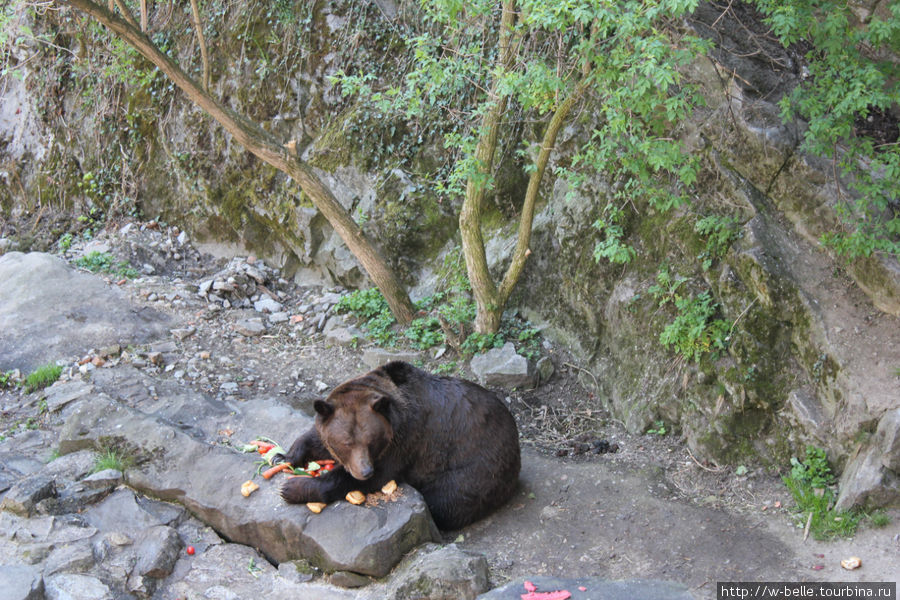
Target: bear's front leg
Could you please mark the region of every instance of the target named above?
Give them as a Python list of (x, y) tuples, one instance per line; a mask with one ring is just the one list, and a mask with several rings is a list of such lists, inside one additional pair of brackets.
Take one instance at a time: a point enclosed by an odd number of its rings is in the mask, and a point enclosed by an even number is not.
[(295, 503), (319, 502), (327, 504), (343, 498), (351, 491), (364, 488), (364, 483), (355, 479), (341, 466), (337, 466), (326, 474), (318, 477), (293, 477), (288, 479), (281, 489), (281, 496), (286, 502)]
[(324, 446), (316, 428), (312, 427), (295, 441), (288, 452), (281, 456), (295, 468), (305, 468), (308, 462), (318, 460), (329, 459), (333, 458)]

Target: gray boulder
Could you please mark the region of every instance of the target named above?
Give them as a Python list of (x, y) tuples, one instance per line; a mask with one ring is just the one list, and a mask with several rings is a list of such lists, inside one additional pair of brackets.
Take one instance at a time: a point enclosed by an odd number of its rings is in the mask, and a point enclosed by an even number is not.
[(76, 542), (59, 546), (52, 550), (44, 563), (44, 575), (48, 577), (57, 573), (83, 573), (88, 571), (94, 566), (95, 562), (91, 545), (88, 540), (80, 540)]
[(362, 358), (363, 363), (372, 370), (382, 365), (392, 361), (402, 361), (412, 363), (422, 358), (420, 354), (416, 352), (390, 350), (376, 347), (365, 349)]
[(848, 510), (852, 508), (876, 508), (900, 504), (900, 409), (895, 409), (883, 414), (875, 434), (864, 449), (852, 457), (845, 467), (840, 480), (839, 488), (840, 492), (835, 506), (836, 510)]
[(876, 434), (881, 438), (882, 459), (882, 463), (884, 467), (900, 475), (900, 407), (887, 413), (880, 419)]
[(238, 333), (246, 337), (255, 337), (261, 335), (266, 332), (266, 327), (261, 318), (250, 318), (237, 321), (233, 326), (234, 330)]
[(128, 588), (131, 592), (143, 595), (151, 595), (155, 590), (159, 581), (169, 576), (173, 570), (181, 549), (184, 545), (176, 530), (164, 525), (157, 525), (144, 531), (136, 543), (136, 551), (137, 561), (128, 580)]
[(168, 332), (168, 316), (149, 309), (140, 309), (130, 302), (124, 292), (94, 275), (74, 270), (61, 259), (48, 254), (11, 252), (0, 256), (0, 329), (0, 370), (20, 369), (24, 372), (29, 372), (42, 365), (61, 359), (78, 356), (93, 348), (117, 344), (143, 343)]
[(40, 568), (29, 565), (1, 565), (0, 570), (0, 589), (7, 600), (41, 600), (45, 597), (44, 592), (44, 583)]
[(529, 365), (526, 358), (516, 353), (514, 345), (508, 341), (502, 348), (495, 348), (473, 357), (471, 361), (471, 369), (482, 384), (488, 386), (511, 388), (529, 388), (534, 386), (534, 376), (530, 372)]
[(7, 511), (23, 516), (30, 516), (34, 511), (36, 505), (42, 500), (56, 496), (57, 492), (55, 481), (39, 473), (34, 475), (23, 478), (10, 488), (0, 503), (0, 510)]
[(96, 577), (86, 575), (65, 573), (49, 577), (46, 583), (46, 597), (50, 600), (110, 600), (114, 597), (109, 587)]
[[(194, 598), (239, 599), (263, 598), (278, 599), (359, 600), (358, 592), (316, 582), (299, 582), (281, 575), (281, 569), (277, 570), (254, 549), (240, 544), (219, 544), (192, 557), (190, 571), (176, 580), (166, 580), (154, 596), (164, 598)], [(223, 578), (223, 573), (228, 573), (227, 578)]]
[(488, 572), (488, 563), (484, 556), (460, 549), (454, 544), (441, 547), (434, 544), (430, 544), (415, 551), (397, 568), (387, 589), (381, 597), (396, 600), (410, 600), (424, 598), (431, 600), (471, 600), (489, 589)]
[(82, 515), (86, 522), (100, 531), (109, 532), (116, 532), (127, 536), (132, 539), (139, 539), (147, 529), (163, 525), (169, 525), (184, 513), (181, 509), (172, 507), (166, 512), (158, 510), (150, 510), (140, 502), (131, 489), (123, 488), (118, 490), (99, 503), (86, 509)]

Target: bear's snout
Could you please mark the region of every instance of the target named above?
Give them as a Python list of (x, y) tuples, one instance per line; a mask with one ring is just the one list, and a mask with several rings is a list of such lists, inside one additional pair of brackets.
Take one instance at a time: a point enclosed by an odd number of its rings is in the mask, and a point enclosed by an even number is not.
[(350, 463), (347, 467), (353, 477), (358, 480), (367, 480), (373, 476), (375, 470), (368, 453), (363, 448), (353, 453)]

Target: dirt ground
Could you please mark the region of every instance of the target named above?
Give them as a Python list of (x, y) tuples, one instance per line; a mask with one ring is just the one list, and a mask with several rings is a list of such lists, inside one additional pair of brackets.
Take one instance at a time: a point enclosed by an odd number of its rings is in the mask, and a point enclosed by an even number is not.
[[(580, 383), (585, 373), (563, 348), (544, 344), (557, 369), (548, 383), (532, 391), (496, 390), (508, 400), (519, 426), (523, 453), (520, 492), (499, 512), (458, 532), (445, 532), (445, 540), (487, 556), (494, 586), (518, 577), (543, 574), (564, 577), (597, 576), (612, 579), (648, 578), (675, 581), (688, 585), (698, 598), (713, 598), (717, 581), (897, 581), (900, 574), (900, 510), (888, 511), (892, 523), (880, 529), (864, 524), (852, 539), (825, 542), (806, 539), (791, 509), (790, 496), (777, 473), (750, 464), (740, 476), (735, 468), (700, 464), (675, 435), (629, 435)], [(171, 301), (174, 294), (184, 295), (185, 283), (198, 283), (223, 267), (224, 260), (196, 253), (171, 261), (153, 276), (112, 283), (131, 293), (135, 302), (171, 313), (179, 325), (196, 327), (196, 333), (179, 344), (185, 362), (208, 351), (210, 367), (202, 380), (184, 380), (204, 393), (217, 394), (222, 382), (237, 382), (237, 396), (250, 403), (257, 394), (278, 394), (298, 409), (308, 413), (312, 399), (321, 396), (319, 381), (329, 388), (367, 370), (361, 359), (366, 343), (354, 347), (327, 345), (320, 334), (306, 335), (287, 322), (258, 337), (231, 336), (232, 323), (247, 313), (237, 309), (209, 312), (200, 297)], [(106, 241), (115, 255), (127, 259), (162, 251), (150, 244), (154, 237), (136, 227), (129, 234), (100, 233), (94, 241)], [(288, 283), (282, 286), (286, 308), (314, 302), (325, 290)], [(422, 364), (431, 370), (452, 360), (465, 364), (450, 350), (437, 361), (423, 352)], [(861, 557), (863, 567), (853, 572), (841, 569), (840, 560), (851, 556)], [(599, 442), (615, 448), (617, 452), (593, 453)], [(163, 371), (157, 377), (174, 377), (176, 373)]]

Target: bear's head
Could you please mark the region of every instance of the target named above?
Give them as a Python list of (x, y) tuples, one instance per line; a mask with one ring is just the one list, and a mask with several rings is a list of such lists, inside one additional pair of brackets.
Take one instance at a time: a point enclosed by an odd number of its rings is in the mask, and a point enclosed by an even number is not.
[(389, 417), (391, 399), (389, 395), (368, 386), (353, 385), (349, 383), (338, 387), (324, 400), (315, 400), (316, 424), (321, 440), (335, 459), (346, 468), (355, 479), (368, 480), (375, 472), (377, 461), (389, 446), (393, 438), (393, 430)]

